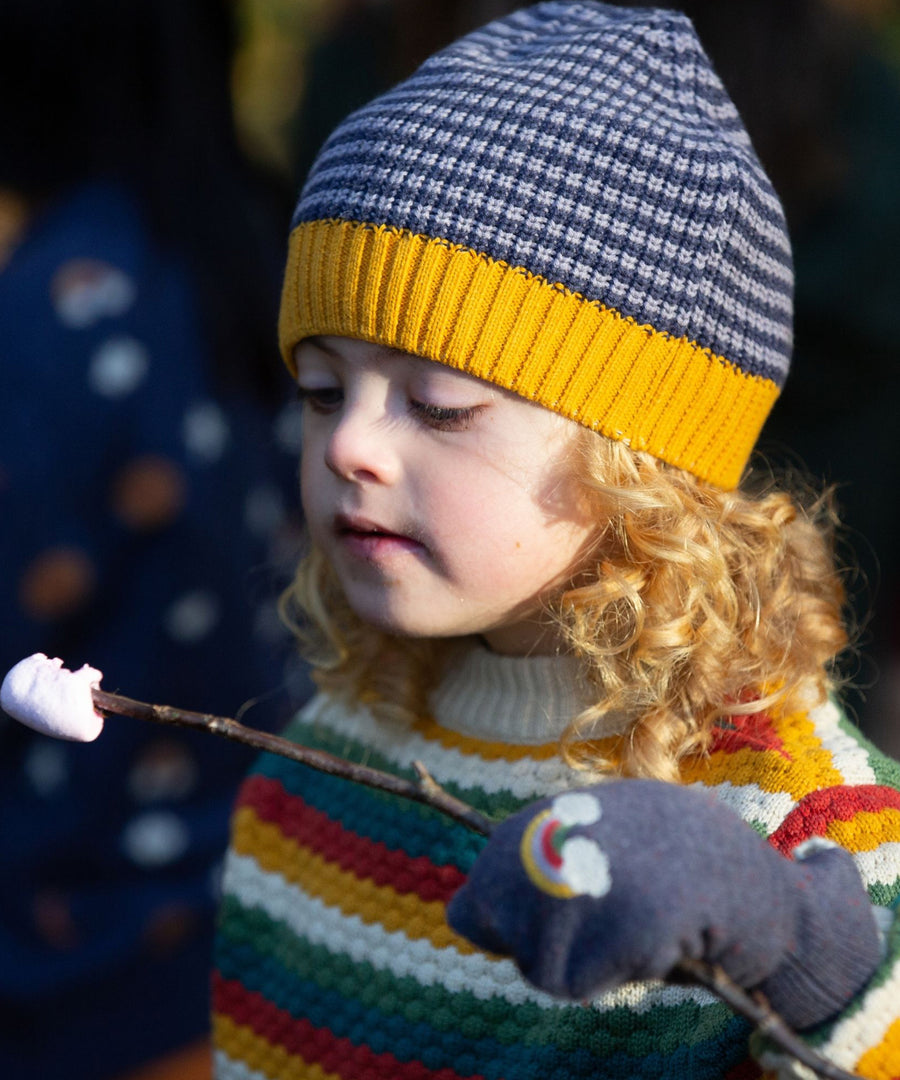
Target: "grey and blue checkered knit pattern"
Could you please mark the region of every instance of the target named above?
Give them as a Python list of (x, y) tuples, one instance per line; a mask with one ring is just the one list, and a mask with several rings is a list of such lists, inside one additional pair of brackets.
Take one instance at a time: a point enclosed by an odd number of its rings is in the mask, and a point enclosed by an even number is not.
[(789, 243), (780, 204), (751, 147), (741, 121), (685, 17), (679, 13), (561, 0), (523, 9), (464, 38), (429, 60), (409, 79), (351, 116), (337, 129), (323, 149), (302, 193), (293, 223), (333, 218), (387, 225), (459, 244), (540, 276), (675, 337), (685, 337), (753, 373), (783, 384), (791, 351), (792, 271)]

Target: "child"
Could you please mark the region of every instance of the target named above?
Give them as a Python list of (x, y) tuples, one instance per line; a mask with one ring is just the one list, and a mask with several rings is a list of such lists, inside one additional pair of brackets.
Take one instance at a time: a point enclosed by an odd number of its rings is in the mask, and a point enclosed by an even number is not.
[(888, 906), (900, 895), (900, 772), (853, 731), (829, 697), (826, 666), (846, 642), (824, 503), (804, 512), (788, 495), (741, 476), (789, 364), (792, 271), (781, 209), (730, 103), (683, 15), (564, 0), (531, 6), (462, 39), (340, 126), (320, 154), (297, 209), (283, 294), (281, 344), (305, 402), (302, 492), (312, 542), (288, 600), (318, 667), (320, 694), (288, 730), (294, 739), (407, 776), (419, 760), (440, 784), (500, 822), (489, 845), (439, 813), (266, 757), (240, 791), (226, 876), (213, 990), (217, 1075), (231, 1077), (747, 1077), (776, 1060), (746, 1023), (703, 989), (660, 982), (683, 957), (721, 963), (743, 986), (762, 989), (826, 1057), (874, 1078), (900, 1071), (900, 945)]

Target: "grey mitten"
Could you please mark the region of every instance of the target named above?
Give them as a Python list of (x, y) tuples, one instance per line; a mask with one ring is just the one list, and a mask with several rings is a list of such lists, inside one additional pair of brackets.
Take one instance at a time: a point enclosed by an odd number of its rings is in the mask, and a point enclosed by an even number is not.
[(537, 801), (499, 825), (448, 909), (448, 921), (455, 930), (486, 951), (513, 957), (526, 979), (553, 995), (582, 1000), (630, 980), (665, 978), (684, 957), (720, 965), (741, 987), (761, 989), (777, 1012), (796, 1029), (812, 1026), (837, 1012), (867, 981), (880, 960), (881, 939), (868, 897), (850, 854), (826, 841), (813, 841), (786, 859), (710, 792), (649, 780), (619, 780)]

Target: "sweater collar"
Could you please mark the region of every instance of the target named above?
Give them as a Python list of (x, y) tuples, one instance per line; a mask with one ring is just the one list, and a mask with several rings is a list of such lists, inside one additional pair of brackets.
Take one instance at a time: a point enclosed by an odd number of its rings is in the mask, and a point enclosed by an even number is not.
[(515, 657), (497, 655), (481, 645), (475, 644), (465, 649), (450, 665), (446, 675), (429, 697), (434, 718), (442, 726), (458, 733), (488, 741), (535, 745), (556, 741), (575, 716), (597, 700), (597, 691), (590, 687), (582, 662), (570, 655)]

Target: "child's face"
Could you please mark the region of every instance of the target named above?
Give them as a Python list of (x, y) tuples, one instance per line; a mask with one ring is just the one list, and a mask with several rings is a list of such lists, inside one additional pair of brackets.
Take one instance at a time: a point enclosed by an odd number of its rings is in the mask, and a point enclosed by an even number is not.
[(304, 512), (313, 540), (333, 566), (350, 605), (359, 617), (391, 633), (415, 637), (453, 637), (480, 633), (497, 652), (549, 651), (555, 644), (543, 607), (581, 570), (597, 531), (573, 477), (570, 449), (579, 429), (570, 421), (481, 380), (436, 363), (362, 341), (337, 337), (318, 337), (301, 342), (295, 350), (299, 386), (305, 403), (301, 476)]

